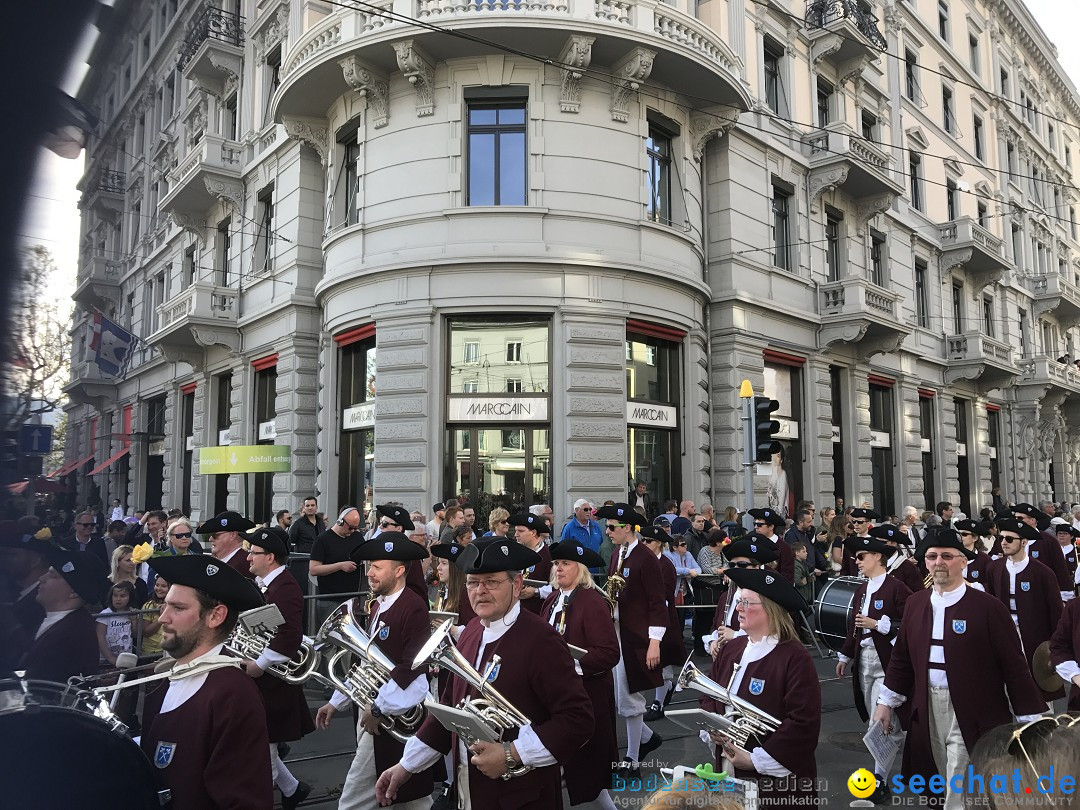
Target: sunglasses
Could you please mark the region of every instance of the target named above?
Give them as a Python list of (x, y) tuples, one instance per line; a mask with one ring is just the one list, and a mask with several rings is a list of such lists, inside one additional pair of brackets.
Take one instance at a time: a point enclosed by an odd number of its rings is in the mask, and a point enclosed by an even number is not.
[(391, 527), (400, 527), (400, 524), (395, 523), (388, 520), (384, 520), (379, 523), (381, 528), (385, 529)]
[(193, 535), (193, 533), (189, 531), (190, 532), (174, 532), (171, 536), (175, 538), (191, 538)]
[(729, 563), (729, 567), (744, 569), (754, 567), (755, 563), (743, 561), (736, 562)]
[(609, 524), (605, 526), (605, 531), (614, 531), (615, 529), (624, 527), (629, 524), (623, 524)]
[(74, 525), (76, 525), (82, 527), (89, 527), (93, 525), (93, 523), (87, 522), (79, 522)]
[(940, 553), (940, 554), (931, 552), (926, 554), (924, 557), (925, 561), (930, 562), (934, 562), (940, 559), (942, 561), (947, 563), (960, 558), (964, 555), (948, 553)]
[(765, 522), (760, 521), (756, 521), (752, 524), (756, 527), (761, 527), (767, 525)]

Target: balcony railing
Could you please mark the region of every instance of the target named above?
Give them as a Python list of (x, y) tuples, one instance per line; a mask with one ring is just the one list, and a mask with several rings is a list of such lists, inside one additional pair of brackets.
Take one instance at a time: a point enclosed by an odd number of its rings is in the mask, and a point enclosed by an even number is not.
[(1019, 363), (1021, 374), (1020, 382), (1035, 385), (1054, 386), (1074, 392), (1080, 392), (1080, 370), (1071, 364), (1065, 364), (1047, 356), (1039, 356), (1023, 360)]
[(235, 326), (237, 316), (235, 306), (237, 293), (234, 289), (215, 286), (196, 282), (172, 301), (164, 303), (158, 307), (158, 333), (190, 320), (201, 322), (218, 322), (224, 325)]
[(100, 174), (94, 189), (97, 192), (124, 194), (126, 189), (125, 183), (126, 177), (124, 172), (114, 171), (104, 171)]
[(860, 8), (856, 0), (816, 0), (808, 4), (805, 21), (810, 29), (827, 29), (831, 23), (845, 19), (854, 24), (858, 31), (878, 49), (883, 52), (887, 50), (887, 41), (878, 29), (878, 20), (874, 15)]
[(244, 42), (244, 18), (237, 13), (228, 11), (206, 4), (192, 21), (186, 34), (178, 61), (178, 67), (183, 72), (205, 41), (211, 39), (240, 48)]

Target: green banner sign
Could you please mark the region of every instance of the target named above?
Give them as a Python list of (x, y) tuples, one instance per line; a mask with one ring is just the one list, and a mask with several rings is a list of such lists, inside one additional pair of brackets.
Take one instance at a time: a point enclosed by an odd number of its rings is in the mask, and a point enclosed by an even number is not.
[(252, 446), (228, 446), (204, 447), (199, 449), (200, 474), (207, 475), (264, 472), (287, 472), (291, 470), (291, 450), (290, 446), (268, 445), (256, 445)]

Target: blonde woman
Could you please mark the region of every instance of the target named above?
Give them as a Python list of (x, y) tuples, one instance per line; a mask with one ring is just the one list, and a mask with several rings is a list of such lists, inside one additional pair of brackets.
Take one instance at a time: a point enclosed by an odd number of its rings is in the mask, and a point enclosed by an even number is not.
[[(140, 605), (147, 599), (148, 593), (147, 583), (137, 576), (135, 563), (132, 558), (133, 547), (129, 545), (120, 545), (114, 550), (111, 560), (111, 571), (109, 579), (110, 587), (120, 582), (127, 582), (132, 586), (134, 593), (131, 600), (132, 610), (135, 605)], [(108, 599), (102, 599), (103, 604), (108, 605)]]
[(489, 514), (489, 531), (484, 534), (484, 537), (507, 537), (509, 529), (509, 511), (503, 508), (499, 507), (492, 510)]

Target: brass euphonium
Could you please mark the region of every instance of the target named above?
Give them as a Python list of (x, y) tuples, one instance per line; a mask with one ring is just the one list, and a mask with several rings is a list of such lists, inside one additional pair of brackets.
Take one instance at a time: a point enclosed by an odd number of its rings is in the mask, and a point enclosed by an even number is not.
[(761, 738), (775, 731), (782, 724), (779, 719), (762, 711), (703, 674), (693, 663), (692, 657), (687, 659), (677, 679), (677, 689), (692, 688), (715, 700), (733, 708), (734, 715), (722, 717), (726, 724), (723, 733), (730, 737), (738, 747), (748, 750), (747, 742), (752, 737)]
[[(373, 643), (372, 638), (358, 626), (345, 603), (336, 608), (324, 622), (317, 635), (315, 642), (317, 650), (327, 645), (338, 649), (328, 658), (327, 675), (329, 683), (352, 700), (365, 712), (373, 705), (381, 687), (390, 680), (395, 663)], [(380, 727), (398, 741), (405, 742), (416, 732), (424, 718), (424, 706), (418, 705), (395, 717), (383, 716), (380, 720)], [(359, 659), (349, 664), (345, 657), (351, 653)]]
[[(530, 724), (530, 720), (503, 696), (489, 683), (488, 678), (501, 659), (498, 655), (494, 655), (482, 675), (469, 663), (450, 640), (449, 634), (453, 624), (452, 620), (445, 620), (418, 653), (413, 662), (413, 669), (433, 665), (449, 670), (479, 692), (479, 698), (466, 698), (455, 708), (472, 714), (492, 731), (494, 736), (502, 740), (510, 730)], [(517, 768), (507, 771), (502, 778), (507, 779), (521, 775), (531, 770), (530, 766), (522, 765)], [(467, 747), (478, 741), (461, 734)]]
[(611, 606), (613, 616), (619, 594), (626, 585), (626, 580), (621, 573), (625, 559), (626, 550), (627, 546), (625, 544), (620, 547), (619, 557), (614, 572), (608, 576), (605, 582), (603, 590), (606, 597)]
[[(277, 623), (272, 617), (268, 624), (274, 628), (253, 633), (248, 630), (246, 624), (242, 621), (244, 613), (223, 645), (226, 650), (242, 659), (257, 660), (274, 638), (276, 627), (285, 623), (277, 606), (269, 604), (253, 610), (261, 612), (264, 619), (269, 615), (276, 615)], [(302, 684), (312, 677), (320, 677), (316, 671), (322, 658), (310, 640), (304, 637), (295, 656), (287, 662), (272, 664), (265, 671), (290, 684)]]

